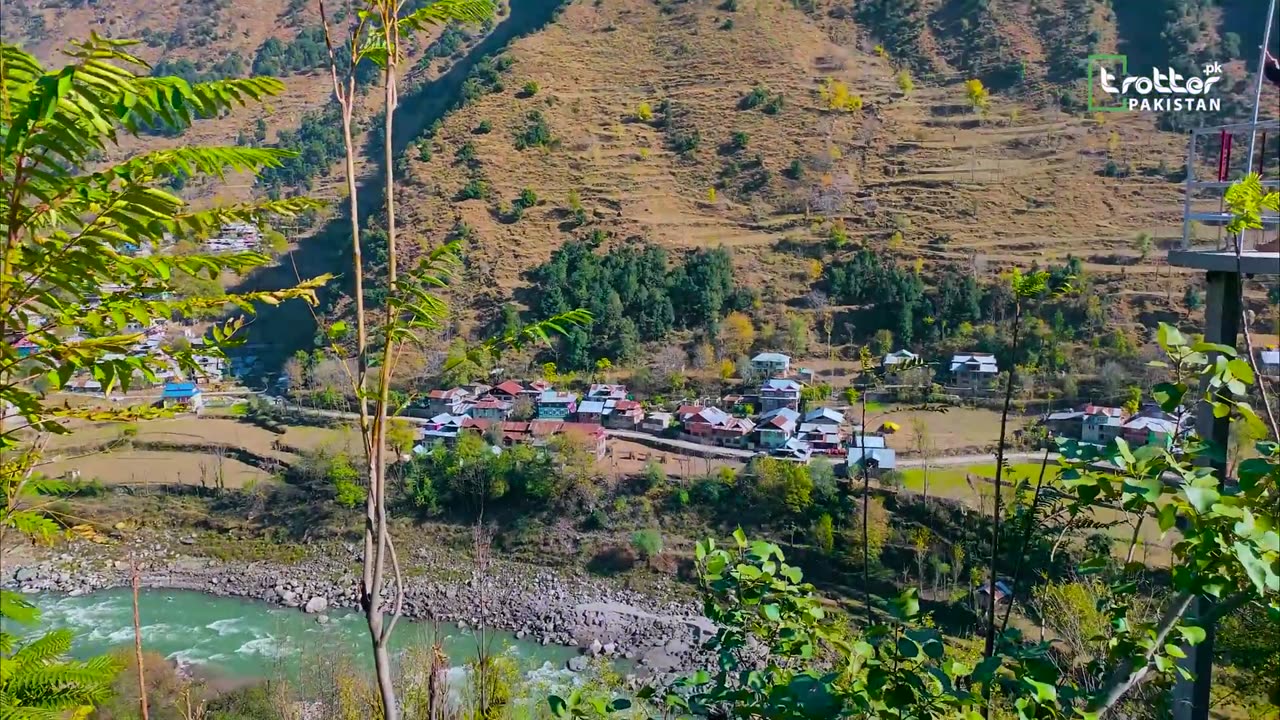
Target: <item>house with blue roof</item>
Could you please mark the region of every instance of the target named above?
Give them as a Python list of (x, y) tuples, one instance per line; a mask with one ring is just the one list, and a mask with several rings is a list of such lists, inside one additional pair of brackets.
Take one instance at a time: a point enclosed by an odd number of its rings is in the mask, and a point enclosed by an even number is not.
[(199, 387), (193, 382), (169, 382), (164, 385), (161, 401), (162, 408), (184, 408), (190, 411), (199, 412), (203, 407), (203, 396)]
[(577, 395), (569, 392), (546, 389), (538, 396), (537, 409), (537, 420), (565, 420), (577, 411)]

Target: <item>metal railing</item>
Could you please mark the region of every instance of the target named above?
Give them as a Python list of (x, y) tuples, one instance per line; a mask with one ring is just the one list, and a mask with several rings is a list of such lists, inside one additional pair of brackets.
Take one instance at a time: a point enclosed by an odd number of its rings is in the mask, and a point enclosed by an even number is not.
[[(1182, 251), (1220, 252), (1234, 250), (1233, 242), (1224, 229), (1232, 216), (1226, 209), (1224, 196), (1227, 189), (1250, 172), (1260, 173), (1264, 187), (1280, 190), (1280, 153), (1273, 148), (1280, 142), (1280, 119), (1255, 123), (1247, 122), (1198, 128), (1191, 131), (1188, 145), (1184, 201)], [(1251, 252), (1259, 245), (1275, 239), (1280, 231), (1280, 214), (1268, 210), (1262, 215), (1264, 230), (1247, 232), (1242, 239), (1242, 251)], [(1249, 146), (1254, 136), (1259, 140), (1258, 154), (1251, 167), (1246, 167)]]

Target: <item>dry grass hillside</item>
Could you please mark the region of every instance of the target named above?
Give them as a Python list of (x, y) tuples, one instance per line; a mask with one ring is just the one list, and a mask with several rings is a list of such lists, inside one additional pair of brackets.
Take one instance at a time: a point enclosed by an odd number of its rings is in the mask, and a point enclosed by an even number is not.
[[(461, 305), (483, 318), (528, 283), (525, 274), (568, 239), (603, 231), (614, 242), (640, 237), (676, 249), (724, 245), (733, 249), (740, 278), (758, 289), (769, 308), (792, 302), (810, 289), (834, 238), (893, 251), (907, 262), (956, 264), (984, 275), (1014, 265), (1078, 256), (1112, 303), (1116, 321), (1138, 323), (1185, 312), (1180, 301), (1187, 275), (1164, 265), (1162, 249), (1180, 235), (1180, 185), (1174, 181), (1186, 149), (1180, 134), (1159, 131), (1155, 116), (1125, 113), (1090, 117), (1076, 107), (1063, 111), (1062, 93), (1080, 93), (1080, 79), (1071, 68), (1089, 52), (1124, 52), (1146, 59), (1179, 29), (1190, 33), (1192, 48), (1215, 53), (1250, 36), (1248, 0), (1153, 0), (1145, 6), (1132, 0), (868, 0), (853, 4), (821, 0), (571, 0), (553, 23), (511, 44), (500, 92), (486, 92), (446, 116), (430, 142), (430, 160), (411, 145), (405, 155), (400, 224), (425, 247), (437, 243), (461, 222), (475, 230), (467, 251), (471, 282)], [(29, 0), (6, 3), (5, 38), (17, 37), (50, 59), (60, 42), (89, 33), (149, 38), (137, 51), (148, 61), (190, 59), (200, 67), (238, 51), (248, 62), (267, 38), (289, 39), (317, 22), (314, 3), (301, 0), (112, 0)], [(267, 106), (198, 124), (183, 141), (230, 142), (265, 118), (269, 141), (330, 99), (327, 74), (311, 71), (286, 76), (287, 93)], [(988, 110), (979, 115), (966, 100), (964, 80), (980, 76), (993, 90)], [(321, 177), (311, 192), (332, 198), (341, 193), (334, 177)], [(517, 218), (511, 205), (527, 187), (539, 200)], [(1234, 92), (1244, 90), (1244, 62), (1228, 62)], [(550, 131), (531, 147), (516, 147), (531, 125)], [(1142, 258), (1134, 238), (1144, 232), (1155, 236), (1155, 249)], [(859, 99), (859, 109), (833, 109), (832, 95)], [(253, 189), (235, 181), (222, 195), (242, 199)], [(438, 61), (423, 79), (436, 78), (448, 62)], [(148, 147), (181, 141), (147, 137)], [(903, 70), (914, 79), (904, 92)]]
[[(4, 40), (21, 43), (49, 66), (56, 65), (69, 40), (87, 38), (92, 31), (110, 38), (142, 40), (128, 50), (148, 63), (190, 61), (200, 73), (236, 53), (242, 58), (244, 74), (250, 73), (258, 49), (271, 38), (288, 42), (321, 23), (315, 0), (175, 0), (168, 2), (155, 0), (6, 0), (3, 14)], [(260, 119), (266, 125), (265, 143), (274, 143), (280, 131), (297, 129), (304, 115), (332, 102), (332, 83), (326, 69), (284, 73), (285, 92), (266, 103), (253, 105), (221, 118), (196, 122), (182, 137), (148, 135), (138, 138), (123, 137), (121, 152), (127, 154), (142, 148), (152, 149), (190, 144), (232, 144), (239, 136), (252, 137)], [(223, 184), (187, 187), (185, 195), (200, 202), (238, 201), (250, 199), (255, 191), (250, 178), (242, 177)], [(330, 199), (340, 194), (337, 181), (322, 177), (312, 193)], [(433, 34), (417, 38), (408, 61), (415, 64), (433, 38)], [(419, 75), (429, 80), (446, 67), (446, 61), (438, 61)], [(375, 98), (365, 96), (364, 104), (371, 107)], [(331, 12), (344, 3), (332, 2)]]
[[(474, 228), (476, 241), (468, 249), (470, 267), (484, 294), (497, 301), (525, 283), (523, 272), (545, 260), (563, 241), (601, 228), (615, 240), (641, 237), (675, 249), (723, 245), (733, 248), (739, 271), (772, 302), (803, 295), (833, 225), (841, 225), (853, 243), (890, 247), (908, 259), (962, 264), (983, 272), (1077, 255), (1108, 292), (1124, 296), (1138, 313), (1180, 307), (1182, 286), (1156, 250), (1141, 262), (1133, 238), (1142, 231), (1154, 234), (1157, 248), (1181, 235), (1181, 186), (1156, 175), (1179, 167), (1186, 148), (1180, 135), (1156, 131), (1154, 118), (1133, 113), (1093, 117), (1063, 112), (1030, 82), (1031, 92), (994, 95), (985, 117), (974, 112), (966, 101), (962, 74), (937, 70), (908, 94), (899, 89), (896, 66), (855, 23), (823, 11), (807, 13), (779, 0), (740, 1), (735, 12), (708, 0), (672, 4), (638, 0), (582, 0), (571, 3), (555, 24), (512, 45), (504, 92), (485, 95), (446, 117), (427, 163), (413, 157), (400, 204), (403, 224), (430, 243), (461, 221)], [(1003, 30), (1034, 69), (1043, 50), (1029, 18), (1014, 12)], [(832, 110), (821, 89), (828, 81), (840, 82), (864, 101), (861, 111)], [(520, 150), (516, 138), (539, 112), (554, 141)], [(741, 105), (755, 87), (784, 99), (776, 115)], [(538, 195), (539, 203), (513, 222), (509, 207), (526, 187)], [(477, 179), (487, 185), (488, 198), (460, 199)], [(573, 202), (581, 202), (589, 220), (579, 228), (571, 219)], [(1127, 177), (1105, 177), (1107, 162), (1131, 169)], [(678, 145), (696, 134), (697, 148), (681, 154)], [(538, 84), (534, 94), (515, 91), (530, 80)], [(651, 121), (640, 120), (644, 103), (654, 112)]]

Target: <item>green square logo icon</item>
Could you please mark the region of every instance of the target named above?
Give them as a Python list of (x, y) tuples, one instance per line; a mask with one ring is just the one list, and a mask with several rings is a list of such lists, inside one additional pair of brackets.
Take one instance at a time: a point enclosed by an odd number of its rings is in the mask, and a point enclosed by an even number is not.
[(1129, 109), (1118, 89), (1127, 75), (1127, 56), (1114, 54), (1094, 54), (1087, 57), (1088, 112), (1121, 112)]

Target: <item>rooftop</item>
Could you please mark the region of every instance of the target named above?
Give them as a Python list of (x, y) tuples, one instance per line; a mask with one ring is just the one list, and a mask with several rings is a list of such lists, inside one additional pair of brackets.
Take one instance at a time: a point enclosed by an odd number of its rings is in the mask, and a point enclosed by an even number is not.
[(792, 360), (788, 355), (776, 352), (762, 352), (753, 357), (750, 361), (758, 363), (788, 363)]

